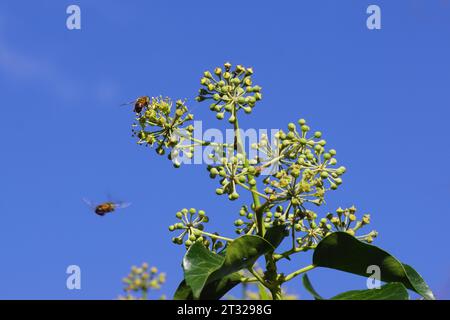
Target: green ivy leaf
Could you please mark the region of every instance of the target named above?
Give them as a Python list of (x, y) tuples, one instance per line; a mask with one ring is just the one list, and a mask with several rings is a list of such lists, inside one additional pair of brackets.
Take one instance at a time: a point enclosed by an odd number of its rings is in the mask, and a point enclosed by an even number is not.
[[(274, 247), (266, 240), (258, 236), (246, 235), (236, 239), (228, 245), (225, 252), (220, 254), (216, 254), (210, 251), (202, 244), (198, 242), (194, 243), (189, 249), (183, 259), (182, 267), (183, 265), (185, 283), (192, 291), (192, 297), (196, 299), (200, 298), (205, 287), (208, 284), (207, 288), (217, 296), (227, 288), (229, 290), (236, 285), (237, 277), (232, 277), (227, 280), (226, 277), (253, 265), (260, 256), (274, 250)], [(188, 298), (190, 294), (185, 287), (180, 285), (175, 296)]]
[(324, 300), (324, 298), (318, 294), (316, 290), (313, 287), (311, 283), (307, 274), (304, 274), (302, 278), (302, 282), (306, 290), (317, 300)]
[(403, 284), (397, 282), (393, 282), (382, 286), (378, 289), (354, 290), (342, 293), (335, 296), (330, 300), (408, 300), (409, 296), (407, 290)]
[(267, 229), (263, 239), (265, 239), (275, 248), (276, 248), (280, 245), (283, 240), (285, 236), (286, 225), (278, 225), (278, 226), (274, 226)]
[[(237, 285), (241, 282), (242, 275), (238, 273), (233, 273), (233, 274), (226, 276), (221, 279), (216, 280), (206, 284), (203, 289), (200, 295), (199, 300), (217, 300), (223, 297), (226, 293)], [(186, 283), (184, 280), (183, 280), (178, 287), (174, 295), (174, 300), (191, 300), (194, 298), (192, 290)]]
[(202, 244), (199, 242), (195, 242), (188, 250), (183, 258), (182, 265), (184, 272), (184, 279), (186, 283), (192, 290), (193, 295), (195, 299), (199, 298), (201, 292), (207, 280), (212, 273), (220, 268), (224, 262), (225, 258), (210, 251)]
[(258, 258), (274, 249), (274, 247), (266, 240), (258, 236), (250, 235), (245, 235), (236, 239), (227, 246), (225, 258), (221, 267), (211, 275), (211, 280), (217, 279), (251, 266), (255, 263)]
[(431, 300), (435, 299), (431, 290), (419, 274), (411, 267), (400, 262), (394, 257), (385, 251), (375, 246), (359, 241), (354, 237), (344, 232), (335, 232), (325, 238), (319, 243), (314, 252), (313, 259), (313, 263), (315, 266), (335, 269), (367, 277), (367, 267), (374, 265), (379, 266), (381, 271), (381, 280), (385, 282), (397, 282), (402, 283), (405, 287), (414, 291), (421, 295), (426, 299)]

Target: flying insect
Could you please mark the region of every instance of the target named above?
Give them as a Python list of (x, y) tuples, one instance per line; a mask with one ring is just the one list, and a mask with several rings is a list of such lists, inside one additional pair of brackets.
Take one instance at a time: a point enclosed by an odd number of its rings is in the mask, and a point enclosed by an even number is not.
[(97, 215), (102, 216), (103, 216), (116, 210), (119, 209), (125, 208), (131, 205), (131, 203), (125, 202), (118, 202), (108, 201), (101, 203), (97, 204), (93, 204), (90, 200), (83, 198), (83, 200)]

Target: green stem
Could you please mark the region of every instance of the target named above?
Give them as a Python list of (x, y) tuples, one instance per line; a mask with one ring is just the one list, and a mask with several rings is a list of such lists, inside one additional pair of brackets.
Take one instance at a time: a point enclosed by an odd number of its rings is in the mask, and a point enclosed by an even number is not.
[[(252, 195), (253, 202), (255, 209), (257, 226), (258, 236), (264, 237), (265, 231), (263, 220), (263, 212), (257, 210), (261, 205), (259, 193), (256, 185), (250, 186), (250, 191)], [(249, 162), (246, 155), (245, 151), (243, 147), (237, 115), (235, 104), (233, 107), (233, 115), (235, 119), (234, 123), (235, 145), (236, 151), (244, 156), (244, 167), (247, 168), (249, 167)], [(253, 175), (248, 172), (247, 177), (248, 181), (249, 180), (253, 179)]]
[(232, 242), (233, 240), (233, 239), (217, 235), (195, 228), (191, 228), (198, 231), (205, 235), (212, 237), (210, 238), (220, 239), (228, 242)]
[(290, 281), (291, 280), (297, 276), (301, 274), (309, 271), (315, 268), (317, 266), (313, 265), (310, 265), (295, 271), (288, 275), (284, 278), (284, 282)]
[(293, 248), (280, 254), (274, 254), (274, 260), (277, 261), (278, 261), (284, 258), (288, 258), (291, 255), (295, 253), (296, 253), (309, 250), (309, 249), (313, 249), (317, 246), (314, 245), (312, 246), (297, 248)]

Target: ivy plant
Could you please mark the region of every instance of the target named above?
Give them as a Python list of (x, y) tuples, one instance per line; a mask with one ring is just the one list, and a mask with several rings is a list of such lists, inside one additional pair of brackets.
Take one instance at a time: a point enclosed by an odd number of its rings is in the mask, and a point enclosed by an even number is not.
[[(185, 159), (193, 159), (195, 152), (208, 153), (205, 161), (210, 178), (217, 180), (216, 194), (230, 201), (243, 201), (234, 223), (236, 236), (226, 236), (210, 230), (209, 217), (204, 210), (185, 208), (175, 213), (177, 221), (168, 229), (175, 234), (172, 239), (173, 243), (185, 246), (186, 252), (181, 262), (184, 277), (174, 295), (174, 299), (220, 299), (236, 285), (254, 283), (268, 291), (272, 299), (283, 299), (283, 285), (302, 275), (304, 288), (316, 299), (324, 299), (312, 286), (307, 273), (316, 268), (329, 268), (362, 276), (368, 277), (367, 269), (372, 266), (378, 267), (380, 280), (386, 284), (377, 289), (358, 290), (341, 293), (331, 299), (409, 299), (409, 289), (425, 299), (434, 299), (432, 292), (418, 273), (410, 266), (401, 262), (385, 251), (371, 244), (378, 235), (375, 230), (363, 231), (370, 222), (370, 214), (359, 216), (355, 207), (339, 208), (323, 216), (318, 215), (317, 209), (324, 206), (327, 193), (339, 189), (342, 184), (346, 168), (338, 164), (335, 149), (329, 148), (320, 131), (312, 131), (306, 120), (302, 119), (288, 124), (286, 130), (279, 130), (271, 137), (263, 135), (247, 149), (244, 144), (243, 130), (239, 124), (240, 117), (251, 114), (262, 99), (262, 87), (253, 83), (253, 69), (238, 65), (234, 67), (229, 63), (210, 71), (205, 71), (200, 81), (201, 88), (196, 99), (198, 103), (207, 103), (218, 120), (227, 120), (233, 132), (233, 141), (202, 140), (195, 133), (194, 115), (189, 111), (186, 101), (160, 97), (140, 97), (135, 102), (136, 121), (133, 125), (133, 132), (138, 144), (155, 148), (157, 154), (167, 156), (176, 168), (180, 167)], [(311, 262), (288, 274), (280, 270), (279, 262), (286, 259), (294, 264), (293, 256), (301, 254), (313, 250)], [(262, 260), (263, 270), (254, 268), (257, 260)], [(250, 193), (246, 202), (241, 195), (245, 192)]]

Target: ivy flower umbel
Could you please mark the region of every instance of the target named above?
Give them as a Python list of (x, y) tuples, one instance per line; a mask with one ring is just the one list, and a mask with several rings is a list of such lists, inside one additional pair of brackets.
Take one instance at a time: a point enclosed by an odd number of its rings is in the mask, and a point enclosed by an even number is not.
[(213, 72), (205, 71), (200, 81), (202, 87), (199, 91), (197, 101), (211, 100), (213, 101), (209, 109), (216, 113), (216, 118), (220, 120), (224, 118), (226, 113), (230, 114), (228, 121), (233, 124), (236, 120), (236, 112), (242, 109), (246, 113), (251, 113), (257, 102), (262, 98), (260, 86), (254, 85), (252, 79), (253, 69), (238, 65), (233, 70), (228, 62), (224, 64), (223, 68), (219, 67), (215, 68)]
[(379, 235), (375, 230), (373, 230), (366, 234), (362, 235), (355, 235), (358, 230), (370, 223), (370, 214), (364, 214), (361, 220), (358, 221), (356, 214), (357, 209), (353, 205), (352, 207), (343, 209), (339, 207), (336, 211), (336, 215), (331, 214), (333, 213), (328, 213), (326, 217), (333, 227), (335, 231), (344, 231), (355, 237), (360, 240), (370, 243)]
[(192, 125), (184, 126), (186, 122), (193, 120), (193, 115), (188, 112), (185, 102), (178, 100), (175, 103), (175, 109), (171, 98), (152, 97), (148, 105), (139, 113), (137, 113), (137, 122), (133, 126), (133, 135), (138, 137), (138, 144), (150, 146), (157, 145), (156, 150), (158, 154), (163, 155), (166, 149), (172, 148), (182, 144), (183, 140), (191, 138), (194, 128)]
[(326, 141), (321, 138), (322, 134), (318, 131), (311, 135), (308, 134), (310, 130), (304, 119), (299, 119), (298, 124), (301, 130), (297, 130), (297, 126), (293, 123), (289, 124), (287, 133), (281, 130), (276, 135), (278, 142), (273, 144), (277, 150), (270, 147), (266, 139), (257, 144), (252, 147), (259, 150), (273, 157), (273, 153), (279, 155), (276, 159), (278, 164), (278, 170), (263, 181), (267, 186), (264, 193), (276, 195), (277, 201), (284, 201), (289, 200), (295, 206), (302, 206), (306, 203), (312, 203), (320, 206), (324, 201), (325, 192), (329, 190), (335, 190), (342, 182), (341, 176), (346, 172), (345, 167), (336, 168), (337, 161), (335, 157), (336, 153), (334, 149), (325, 150)]
[(204, 231), (205, 223), (209, 222), (209, 219), (206, 215), (205, 211), (192, 208), (188, 209), (184, 208), (176, 213), (176, 218), (181, 221), (169, 226), (169, 231), (183, 230), (177, 237), (172, 237), (172, 242), (180, 245), (184, 243), (187, 249), (195, 242), (202, 242), (207, 247), (211, 246), (211, 250), (214, 251), (218, 250), (223, 247), (223, 242), (219, 240), (231, 241), (231, 239), (222, 237), (217, 233), (211, 233)]
[(129, 300), (143, 299), (144, 300), (148, 298), (148, 294), (150, 290), (159, 290), (166, 280), (166, 276), (165, 273), (159, 273), (156, 267), (149, 268), (148, 263), (143, 263), (140, 267), (134, 266), (131, 268), (131, 272), (123, 279), (123, 283), (126, 285), (124, 289), (127, 295), (119, 297), (120, 299)]

